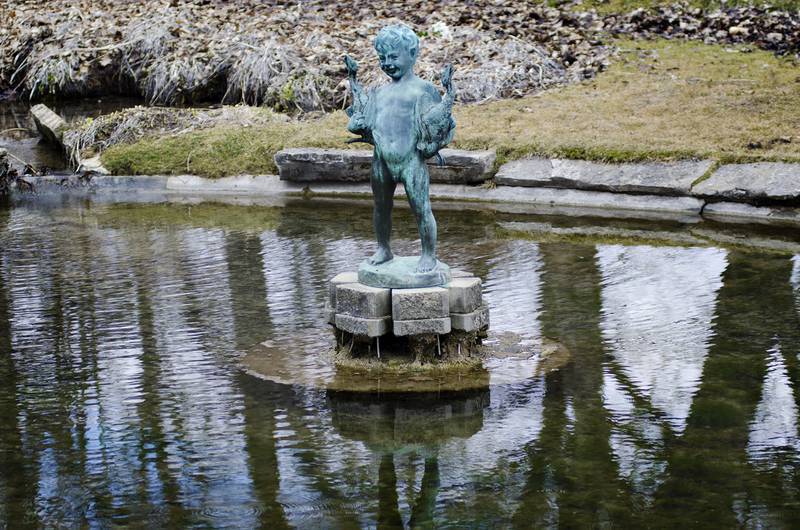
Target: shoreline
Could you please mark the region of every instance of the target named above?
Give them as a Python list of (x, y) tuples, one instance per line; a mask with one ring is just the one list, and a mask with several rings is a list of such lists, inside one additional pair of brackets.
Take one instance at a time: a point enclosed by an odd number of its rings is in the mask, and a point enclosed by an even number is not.
[[(800, 206), (760, 205), (724, 200), (711, 200), (697, 196), (682, 196), (617, 192), (555, 187), (497, 186), (492, 187), (455, 184), (430, 184), (431, 201), (436, 205), (472, 203), (497, 212), (599, 217), (612, 219), (677, 220), (690, 223), (706, 219), (726, 223), (763, 223), (793, 226), (800, 225)], [(166, 175), (94, 176), (88, 180), (79, 175), (51, 175), (25, 178), (33, 184), (36, 195), (95, 195), (125, 201), (137, 196), (194, 197), (211, 200), (220, 197), (246, 204), (250, 201), (308, 198), (323, 198), (369, 200), (372, 194), (369, 183), (353, 182), (313, 182), (299, 183), (282, 180), (276, 175), (245, 175), (217, 178), (207, 178), (194, 175)], [(793, 169), (800, 179), (800, 164), (785, 164)], [(396, 198), (404, 199), (404, 189), (397, 187)], [(20, 198), (30, 194), (15, 190), (13, 195)], [(713, 180), (715, 173), (728, 166), (720, 166), (705, 182)], [(613, 167), (625, 164), (607, 164)]]

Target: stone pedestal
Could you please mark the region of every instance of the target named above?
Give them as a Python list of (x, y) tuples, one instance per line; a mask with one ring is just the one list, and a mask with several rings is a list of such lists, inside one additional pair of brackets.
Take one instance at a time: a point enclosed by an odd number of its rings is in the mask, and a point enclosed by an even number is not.
[[(442, 287), (406, 288), (374, 287), (359, 281), (360, 274), (353, 272), (341, 273), (330, 280), (326, 308), (327, 319), (337, 331), (337, 338), (350, 354), (357, 356), (365, 350), (371, 354), (380, 354), (380, 348), (394, 344), (396, 348), (418, 356), (419, 344), (426, 344), (435, 349), (436, 356), (440, 357), (447, 352), (464, 356), (473, 353), (489, 327), (489, 311), (482, 299), (481, 280), (462, 271), (454, 271)], [(383, 342), (373, 340), (385, 337)]]
[(401, 257), (397, 256), (390, 261), (377, 265), (372, 265), (365, 261), (359, 266), (358, 275), (358, 281), (363, 284), (375, 287), (392, 288), (419, 288), (443, 286), (451, 281), (451, 272), (447, 265), (437, 260), (436, 265), (431, 271), (417, 272), (416, 268), (419, 260), (418, 256)]

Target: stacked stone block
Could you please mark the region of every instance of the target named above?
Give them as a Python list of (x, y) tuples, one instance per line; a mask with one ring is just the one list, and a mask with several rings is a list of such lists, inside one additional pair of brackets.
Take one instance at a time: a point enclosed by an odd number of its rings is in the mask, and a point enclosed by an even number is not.
[(452, 281), (443, 287), (404, 289), (375, 288), (359, 283), (355, 272), (344, 272), (330, 280), (328, 301), (325, 308), (328, 322), (338, 329), (359, 336), (378, 337), (391, 333), (397, 336), (436, 335), (446, 335), (455, 330), (475, 332), (489, 327), (489, 312), (482, 299), (481, 280), (461, 271), (452, 271)]

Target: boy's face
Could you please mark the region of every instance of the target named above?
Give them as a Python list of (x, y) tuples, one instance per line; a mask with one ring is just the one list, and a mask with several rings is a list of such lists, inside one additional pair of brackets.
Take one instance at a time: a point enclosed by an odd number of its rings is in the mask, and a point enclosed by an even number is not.
[(402, 46), (387, 46), (378, 50), (378, 56), (381, 68), (385, 73), (395, 81), (401, 79), (408, 71), (412, 69), (415, 61), (413, 52)]

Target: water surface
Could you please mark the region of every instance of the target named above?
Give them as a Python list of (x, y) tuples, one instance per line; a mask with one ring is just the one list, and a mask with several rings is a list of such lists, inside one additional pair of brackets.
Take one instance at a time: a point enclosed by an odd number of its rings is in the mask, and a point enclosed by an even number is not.
[[(316, 528), (489, 527), (797, 527), (800, 523), (798, 409), (800, 370), (800, 254), (794, 233), (779, 229), (605, 221), (621, 237), (575, 238), (508, 230), (522, 221), (592, 233), (600, 220), (503, 215), (480, 210), (438, 211), (442, 260), (482, 277), (492, 317), (492, 341), (513, 340), (515, 358), (488, 361), (489, 387), (465, 392), (416, 396), (332, 391), (299, 378), (264, 380), (244, 374), (239, 361), (270, 346), (278, 371), (315, 377), (327, 369), (318, 357), (333, 341), (323, 313), (326, 279), (359, 263), (373, 248), (368, 204), (299, 200), (278, 208), (191, 204), (112, 205), (80, 200), (55, 204), (32, 200), (0, 208), (0, 527), (130, 526)], [(406, 208), (396, 212), (398, 234), (411, 234), (415, 227)], [(547, 340), (563, 345), (567, 353), (551, 358), (543, 353)], [(410, 254), (418, 245), (406, 237), (395, 242), (398, 254)], [(624, 235), (643, 230), (661, 235), (646, 243)]]

